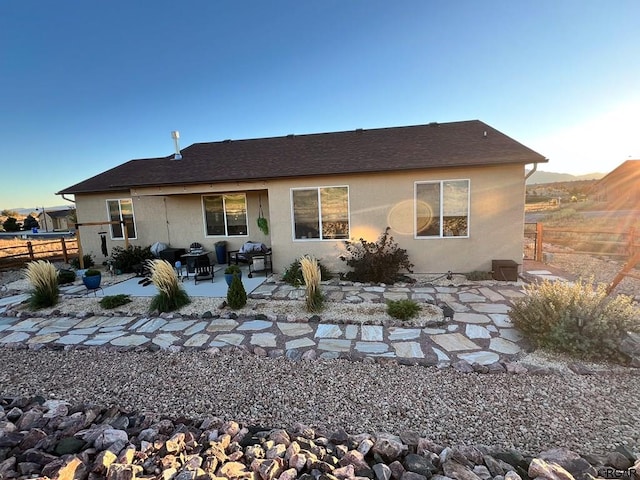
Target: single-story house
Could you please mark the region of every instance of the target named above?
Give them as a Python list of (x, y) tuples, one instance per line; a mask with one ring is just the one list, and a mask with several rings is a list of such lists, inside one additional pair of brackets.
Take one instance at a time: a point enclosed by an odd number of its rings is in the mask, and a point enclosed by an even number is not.
[[(237, 249), (248, 241), (261, 242), (273, 248), (273, 271), (282, 272), (298, 257), (310, 253), (335, 272), (348, 269), (339, 257), (344, 251), (344, 240), (364, 238), (373, 241), (389, 226), (396, 242), (407, 251), (416, 273), (489, 271), (495, 258), (522, 262), (525, 188), (525, 165), (546, 162), (546, 158), (479, 120), (467, 121), (253, 139), (197, 143), (167, 157), (132, 160), (58, 192), (59, 195), (74, 195), (78, 222), (128, 221), (128, 237), (134, 245), (147, 246), (159, 241), (175, 248), (188, 248), (194, 241), (213, 252), (216, 241), (225, 240), (229, 249)], [(108, 230), (110, 246), (125, 244), (123, 228), (117, 225), (80, 227), (84, 253), (93, 253), (100, 261), (100, 230)], [(266, 218), (268, 234), (258, 228), (257, 219)]]
[(627, 160), (598, 181), (593, 187), (594, 197), (597, 200), (606, 203), (608, 208), (619, 210), (624, 209), (629, 209), (640, 210), (640, 160)]
[(67, 231), (74, 228), (75, 208), (65, 208), (63, 209), (48, 209), (39, 211), (37, 218), (41, 231)]

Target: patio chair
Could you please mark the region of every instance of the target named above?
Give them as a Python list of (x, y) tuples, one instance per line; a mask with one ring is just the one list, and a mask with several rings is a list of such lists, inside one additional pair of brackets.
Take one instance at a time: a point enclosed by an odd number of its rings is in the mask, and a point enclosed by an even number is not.
[(213, 284), (214, 274), (214, 267), (207, 255), (196, 258), (195, 267), (194, 284), (196, 284), (200, 281), (209, 280), (209, 278)]

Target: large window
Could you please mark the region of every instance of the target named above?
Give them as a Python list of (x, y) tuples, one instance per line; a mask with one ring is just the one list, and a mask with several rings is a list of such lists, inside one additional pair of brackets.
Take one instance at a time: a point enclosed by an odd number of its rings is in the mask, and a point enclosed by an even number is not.
[[(109, 219), (110, 221), (121, 222), (125, 223), (127, 230), (127, 236), (131, 239), (136, 238), (136, 233), (135, 220), (133, 210), (132, 199), (115, 199), (113, 200), (107, 200), (107, 207)], [(118, 223), (116, 224), (111, 224), (111, 239), (124, 239), (124, 233), (122, 223)]]
[(432, 182), (415, 182), (415, 230), (417, 238), (464, 237), (469, 237), (469, 198), (470, 184), (469, 180), (447, 180)]
[(293, 189), (291, 196), (293, 214), (294, 238), (298, 240), (312, 239), (329, 240), (339, 239), (344, 240), (349, 239), (349, 195), (347, 186)]
[(203, 196), (203, 205), (205, 220), (206, 235), (211, 236), (244, 236), (248, 235), (246, 197), (244, 193), (236, 194), (213, 195)]

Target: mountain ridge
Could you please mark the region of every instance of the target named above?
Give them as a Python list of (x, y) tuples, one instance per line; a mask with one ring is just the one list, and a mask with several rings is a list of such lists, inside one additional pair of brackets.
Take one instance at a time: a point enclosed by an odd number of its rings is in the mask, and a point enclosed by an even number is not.
[[(597, 180), (604, 177), (607, 173), (601, 173), (597, 172), (580, 175), (575, 175), (567, 173), (548, 172), (537, 170), (526, 180), (526, 185), (539, 184), (543, 184), (561, 182), (565, 182), (585, 180)], [(525, 170), (527, 175), (531, 170)]]

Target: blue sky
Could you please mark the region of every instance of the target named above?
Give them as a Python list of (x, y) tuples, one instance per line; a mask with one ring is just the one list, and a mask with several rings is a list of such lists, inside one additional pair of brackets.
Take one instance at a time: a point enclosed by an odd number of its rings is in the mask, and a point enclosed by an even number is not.
[(383, 127), (475, 119), (482, 120), (551, 159), (541, 170), (573, 173), (608, 172), (628, 158), (640, 158), (640, 2), (636, 0), (442, 1), (420, 0), (227, 1), (201, 0), (166, 1), (4, 0), (0, 3), (0, 157), (2, 161), (0, 209), (66, 204), (55, 192), (131, 159), (168, 155), (174, 151), (170, 131), (180, 130), (182, 147), (198, 142)]

